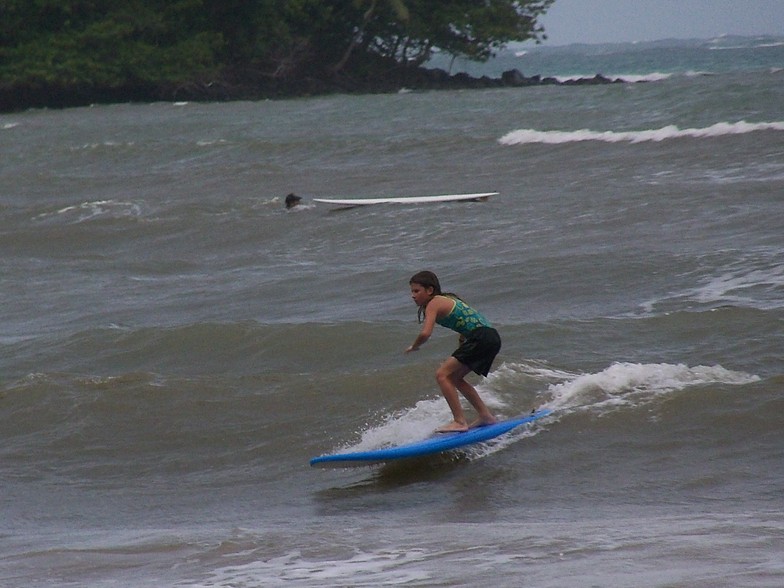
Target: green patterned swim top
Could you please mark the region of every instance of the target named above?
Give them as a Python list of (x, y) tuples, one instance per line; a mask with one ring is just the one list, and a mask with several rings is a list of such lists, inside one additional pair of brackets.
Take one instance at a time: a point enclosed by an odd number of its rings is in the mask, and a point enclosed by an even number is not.
[(466, 335), (478, 327), (490, 327), (492, 326), (488, 320), (478, 312), (467, 305), (459, 299), (454, 299), (454, 304), (452, 309), (448, 315), (442, 318), (437, 318), (436, 322), (440, 325), (457, 332), (462, 335)]

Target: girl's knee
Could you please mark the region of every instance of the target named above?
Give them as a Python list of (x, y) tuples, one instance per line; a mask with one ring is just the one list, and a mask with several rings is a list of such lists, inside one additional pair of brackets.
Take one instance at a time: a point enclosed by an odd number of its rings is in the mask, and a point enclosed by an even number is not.
[(435, 378), (437, 382), (450, 381), (451, 372), (447, 369), (442, 366), (437, 369), (435, 374)]
[(436, 371), (435, 378), (439, 384), (444, 383), (448, 383), (454, 386), (459, 383), (460, 379), (453, 371), (444, 368), (440, 368)]

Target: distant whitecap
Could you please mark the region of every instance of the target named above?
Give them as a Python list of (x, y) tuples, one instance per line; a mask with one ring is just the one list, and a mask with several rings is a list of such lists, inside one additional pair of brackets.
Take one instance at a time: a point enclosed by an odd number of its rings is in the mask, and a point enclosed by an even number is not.
[(588, 129), (582, 129), (571, 131), (543, 131), (532, 129), (522, 129), (508, 133), (497, 140), (504, 145), (533, 144), (557, 144), (590, 141), (597, 141), (611, 143), (627, 142), (636, 143), (651, 141), (656, 142), (679, 138), (707, 138), (750, 133), (760, 131), (784, 131), (784, 122), (767, 122), (751, 123), (744, 121), (734, 123), (722, 122), (703, 128), (693, 128), (681, 129), (675, 125), (670, 125), (657, 129), (634, 131), (595, 131)]

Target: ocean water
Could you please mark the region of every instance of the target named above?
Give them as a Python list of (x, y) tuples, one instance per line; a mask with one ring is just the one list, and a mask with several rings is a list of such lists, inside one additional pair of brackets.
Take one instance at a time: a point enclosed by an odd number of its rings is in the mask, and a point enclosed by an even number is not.
[[(190, 587), (349, 586), (782, 586), (784, 574), (784, 39), (723, 39), (702, 42), (512, 50), (484, 66), (490, 76), (515, 66), (530, 75), (622, 77), (637, 83), (330, 97), (260, 102), (121, 105), (0, 115), (0, 519), (0, 586)], [(385, 467), (344, 470), (310, 469), (308, 459), (330, 451), (378, 447), (423, 438), (450, 417), (432, 374), (457, 341), (442, 329), (416, 355), (402, 353), (419, 332), (407, 278), (425, 267), (484, 313), (500, 331), (504, 345), (489, 377), (472, 380), (498, 416), (511, 417), (541, 406), (554, 412), (539, 424), (467, 450)], [(497, 191), (487, 202), (335, 209), (312, 201), (314, 197), (409, 196)], [(304, 198), (301, 206), (286, 212), (282, 199), (292, 190)]]

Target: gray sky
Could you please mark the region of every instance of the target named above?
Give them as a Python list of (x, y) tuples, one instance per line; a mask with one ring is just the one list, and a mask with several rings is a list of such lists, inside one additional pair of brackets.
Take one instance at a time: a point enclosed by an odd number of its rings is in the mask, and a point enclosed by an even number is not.
[(706, 39), (725, 34), (750, 36), (767, 34), (784, 36), (784, 0), (556, 0), (542, 20), (548, 38), (544, 46), (562, 45), (572, 43), (594, 43), (660, 40), (670, 38), (695, 38)]

